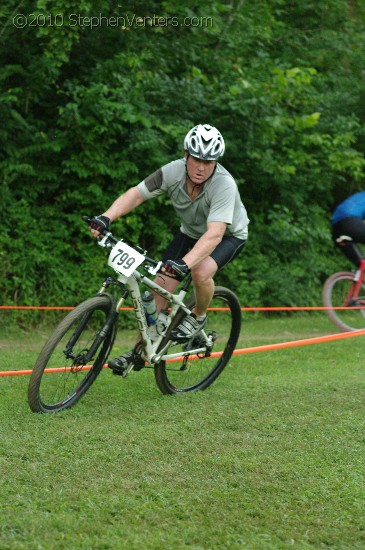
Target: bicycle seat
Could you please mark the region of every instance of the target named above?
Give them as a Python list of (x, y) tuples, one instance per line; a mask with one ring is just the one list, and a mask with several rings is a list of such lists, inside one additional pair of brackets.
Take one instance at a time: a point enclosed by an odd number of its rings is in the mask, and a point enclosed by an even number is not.
[(336, 243), (340, 244), (338, 245), (345, 244), (347, 242), (353, 242), (353, 241), (352, 237), (345, 235), (341, 235), (340, 237), (336, 238)]

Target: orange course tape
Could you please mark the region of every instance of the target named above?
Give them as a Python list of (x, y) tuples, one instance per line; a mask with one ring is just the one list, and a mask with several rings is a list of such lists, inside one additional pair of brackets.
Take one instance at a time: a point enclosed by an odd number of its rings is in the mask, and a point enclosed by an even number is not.
[[(289, 348), (322, 343), (365, 335), (365, 329), (351, 332), (342, 333), (299, 340), (265, 345), (239, 349), (234, 350), (233, 354), (238, 355)], [(7, 376), (30, 375), (33, 370), (18, 370), (14, 371), (0, 371), (0, 376)], [(50, 369), (45, 369), (44, 373), (50, 373), (64, 371), (64, 368), (54, 368)], [(213, 352), (210, 357), (220, 357), (223, 352)], [(189, 357), (189, 360), (193, 360), (200, 359), (197, 355)], [(176, 362), (181, 361), (181, 358), (170, 359), (170, 362)], [(80, 370), (89, 370), (91, 366), (85, 366)], [(71, 370), (71, 367), (70, 367), (65, 370)], [(104, 368), (108, 367), (104, 364)]]

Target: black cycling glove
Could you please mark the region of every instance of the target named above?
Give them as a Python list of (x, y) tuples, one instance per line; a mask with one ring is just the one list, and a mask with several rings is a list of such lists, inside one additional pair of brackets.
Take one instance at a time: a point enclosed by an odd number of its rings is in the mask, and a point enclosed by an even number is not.
[(186, 263), (183, 259), (177, 259), (175, 260), (167, 260), (163, 267), (165, 271), (165, 274), (180, 281), (181, 281), (190, 273), (190, 269)]
[(101, 215), (99, 216), (95, 216), (89, 221), (89, 225), (91, 229), (101, 232), (105, 231), (109, 231), (111, 223), (111, 221), (107, 216)]

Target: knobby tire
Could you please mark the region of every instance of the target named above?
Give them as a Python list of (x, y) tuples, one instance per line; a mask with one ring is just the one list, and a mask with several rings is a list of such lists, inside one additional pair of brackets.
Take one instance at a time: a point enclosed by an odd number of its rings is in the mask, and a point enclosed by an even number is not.
[[(352, 298), (355, 284), (354, 272), (338, 272), (329, 277), (326, 281), (323, 288), (323, 302), (325, 307), (333, 308), (340, 307), (348, 307)], [(328, 309), (327, 313), (332, 322), (344, 332), (348, 332), (358, 330), (365, 328), (365, 307), (362, 309), (349, 309), (345, 310), (337, 309)], [(361, 288), (362, 302), (365, 306), (365, 286), (363, 283)], [(360, 305), (360, 301), (357, 301), (355, 305)]]
[[(116, 333), (115, 299), (107, 293), (88, 299), (80, 304), (66, 316), (56, 328), (52, 335), (43, 348), (36, 362), (31, 375), (28, 388), (28, 402), (32, 411), (46, 413), (55, 412), (72, 407), (83, 396), (93, 383), (101, 371), (113, 345)], [(96, 349), (91, 360), (86, 362), (85, 356), (93, 345)], [(45, 371), (50, 368), (50, 372)]]
[[(163, 394), (174, 394), (198, 391), (208, 388), (217, 378), (228, 363), (237, 344), (241, 328), (241, 309), (239, 301), (235, 294), (227, 288), (217, 286), (210, 307), (214, 310), (208, 311), (208, 322), (204, 329), (207, 334), (213, 330), (216, 334), (217, 339), (211, 353), (220, 352), (220, 357), (205, 357), (190, 359), (184, 362), (183, 359), (174, 362), (162, 361), (155, 366), (155, 378), (158, 387)], [(171, 331), (183, 320), (185, 315), (184, 311), (179, 311), (170, 326), (165, 339), (161, 344), (161, 348), (168, 342)], [(192, 296), (186, 303), (187, 307), (191, 310), (195, 304), (195, 300)], [(180, 344), (180, 348), (173, 345), (167, 353), (174, 353), (185, 346)]]

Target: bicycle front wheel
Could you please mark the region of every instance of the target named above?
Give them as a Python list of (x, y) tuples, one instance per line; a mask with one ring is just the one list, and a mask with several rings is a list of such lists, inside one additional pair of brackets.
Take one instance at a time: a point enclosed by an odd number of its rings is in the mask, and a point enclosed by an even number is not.
[(28, 389), (28, 402), (32, 411), (46, 413), (59, 411), (73, 406), (86, 392), (99, 374), (114, 342), (116, 331), (116, 323), (115, 300), (109, 295), (101, 295), (87, 300), (79, 305), (64, 318), (42, 350), (32, 371)]
[(365, 328), (365, 285), (361, 284), (361, 296), (354, 297), (355, 286), (354, 273), (350, 272), (339, 272), (328, 278), (323, 287), (323, 302), (325, 307), (336, 308), (347, 308), (345, 309), (331, 309), (327, 311), (329, 318), (343, 331), (353, 331)]
[[(208, 319), (204, 331), (207, 335), (212, 335), (215, 342), (209, 355), (202, 354), (198, 357), (194, 355), (188, 355), (184, 358), (175, 359), (168, 361), (161, 361), (155, 368), (155, 379), (160, 391), (165, 394), (172, 394), (204, 390), (213, 383), (223, 370), (229, 361), (237, 343), (241, 327), (241, 310), (239, 301), (235, 294), (225, 287), (216, 287), (213, 298), (208, 311)], [(198, 334), (192, 341), (184, 344), (174, 344), (167, 353), (174, 353), (200, 347), (203, 338)], [(176, 315), (169, 332), (181, 322), (184, 316), (183, 312)], [(193, 308), (196, 300), (192, 297), (186, 304), (189, 309)], [(163, 347), (166, 342), (162, 342)]]

